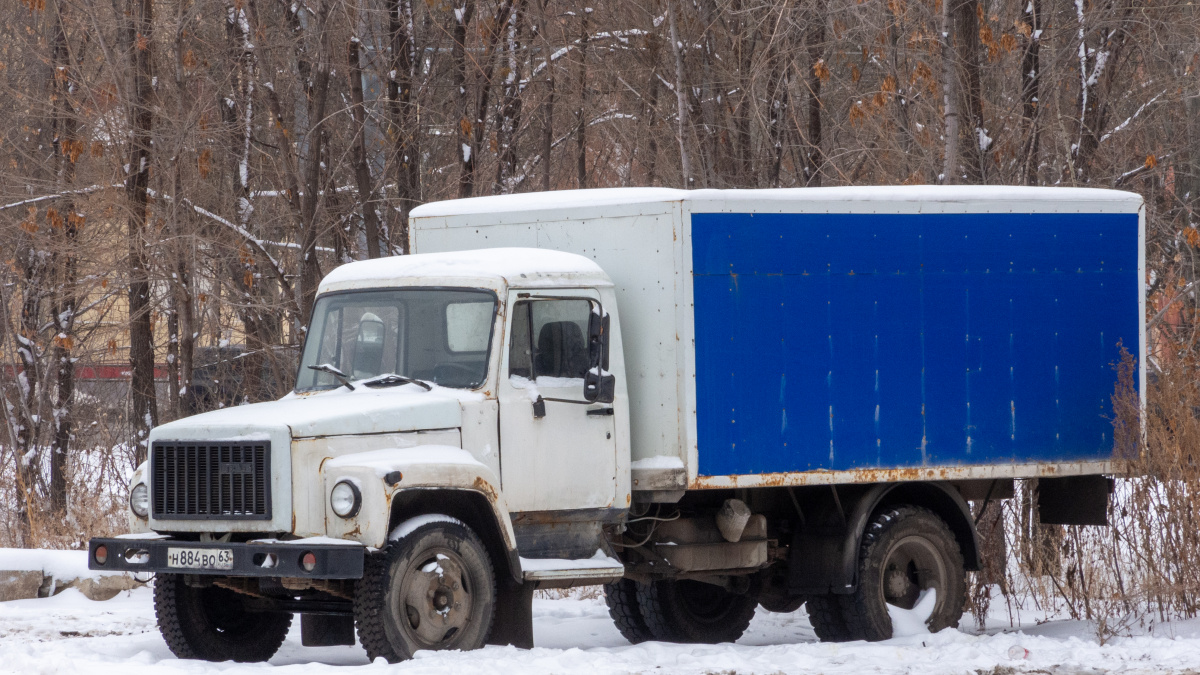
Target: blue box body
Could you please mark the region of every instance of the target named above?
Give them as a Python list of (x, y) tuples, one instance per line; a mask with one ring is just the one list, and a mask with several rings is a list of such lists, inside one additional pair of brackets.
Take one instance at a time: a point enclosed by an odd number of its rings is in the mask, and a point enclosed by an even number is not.
[(1107, 460), (1112, 453), (1111, 403), (1121, 345), (1137, 356), (1141, 328), (1138, 214), (693, 214), (691, 218), (695, 302), (698, 474), (706, 476), (834, 470)]

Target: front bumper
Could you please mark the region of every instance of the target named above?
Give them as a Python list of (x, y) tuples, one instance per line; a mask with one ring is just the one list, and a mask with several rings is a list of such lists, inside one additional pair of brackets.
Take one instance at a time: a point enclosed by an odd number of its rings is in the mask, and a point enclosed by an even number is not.
[[(309, 543), (302, 540), (291, 542), (267, 540), (261, 542), (235, 543), (182, 541), (169, 538), (96, 538), (89, 541), (88, 565), (90, 570), (159, 573), (215, 575), (237, 577), (287, 577), (321, 579), (358, 579), (362, 577), (366, 548), (362, 545)], [(198, 549), (215, 553), (222, 549), (232, 552), (232, 569), (199, 569), (168, 565), (168, 552), (170, 548)], [(302, 559), (309, 552), (316, 558), (310, 572), (302, 566)], [(107, 552), (105, 564), (97, 563), (96, 548), (105, 545)]]

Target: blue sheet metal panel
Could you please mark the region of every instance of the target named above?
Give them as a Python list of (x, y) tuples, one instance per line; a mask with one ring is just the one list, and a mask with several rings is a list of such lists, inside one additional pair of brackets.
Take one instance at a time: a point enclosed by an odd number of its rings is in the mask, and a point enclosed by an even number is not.
[(693, 214), (692, 219), (697, 370), (699, 473), (706, 476), (813, 470), (1071, 460), (1106, 457), (1112, 446), (1108, 410), (1120, 340), (1135, 347), (1139, 328), (1136, 215), (1058, 214), (884, 215)]

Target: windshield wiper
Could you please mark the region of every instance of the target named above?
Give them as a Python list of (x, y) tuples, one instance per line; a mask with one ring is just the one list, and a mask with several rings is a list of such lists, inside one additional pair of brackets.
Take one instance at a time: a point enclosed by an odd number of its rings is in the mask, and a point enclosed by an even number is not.
[(423, 381), (416, 379), (392, 373), (381, 376), (361, 383), (369, 388), (382, 388), (407, 384), (416, 384), (428, 391), (432, 390), (432, 386)]
[(320, 365), (312, 365), (308, 366), (309, 369), (333, 375), (341, 384), (353, 391), (355, 388), (347, 376), (341, 371), (328, 362)]

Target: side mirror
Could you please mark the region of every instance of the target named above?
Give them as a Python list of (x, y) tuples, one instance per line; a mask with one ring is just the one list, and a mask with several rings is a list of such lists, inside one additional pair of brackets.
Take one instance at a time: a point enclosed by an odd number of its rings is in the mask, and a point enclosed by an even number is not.
[(590, 403), (612, 403), (615, 399), (615, 376), (606, 372), (593, 368), (586, 373), (584, 380), (584, 399)]
[(602, 310), (597, 304), (589, 317), (588, 337), (589, 368), (598, 367), (606, 372), (609, 368), (609, 341), (610, 315), (606, 313), (601, 314)]
[(609, 363), (609, 341), (610, 315), (603, 312), (597, 304), (594, 311), (590, 315), (588, 329), (589, 368), (584, 378), (584, 399), (590, 403), (612, 403), (615, 398), (615, 376), (608, 373)]

